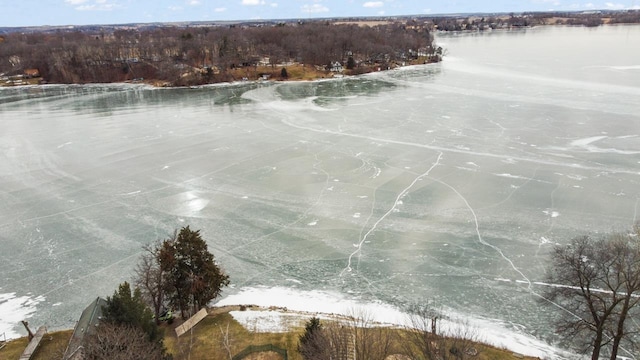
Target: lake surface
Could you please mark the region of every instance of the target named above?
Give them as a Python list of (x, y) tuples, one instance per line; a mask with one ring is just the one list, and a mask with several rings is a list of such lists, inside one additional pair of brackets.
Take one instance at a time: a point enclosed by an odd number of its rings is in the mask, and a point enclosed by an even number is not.
[(0, 331), (11, 337), (23, 332), (16, 323), (27, 317), (33, 327), (72, 328), (83, 308), (98, 296), (111, 295), (121, 281), (130, 280), (143, 244), (167, 237), (174, 229), (187, 225), (200, 231), (219, 262), (233, 279), (226, 298), (273, 288), (301, 294), (331, 294), (354, 303), (376, 303), (402, 307), (414, 302), (432, 301), (442, 311), (473, 319), (488, 339), (498, 334), (518, 335), (506, 347), (530, 349), (532, 354), (550, 354), (547, 344), (556, 345), (550, 323), (557, 311), (539, 304), (548, 252), (554, 244), (566, 244), (572, 236), (630, 230), (640, 212), (640, 26), (611, 26), (595, 28), (547, 27), (519, 31), (441, 35), (436, 39), (446, 50), (445, 62), (356, 77), (307, 83), (274, 83), (221, 85), (191, 89), (156, 89), (133, 85), (53, 86), (0, 89)]

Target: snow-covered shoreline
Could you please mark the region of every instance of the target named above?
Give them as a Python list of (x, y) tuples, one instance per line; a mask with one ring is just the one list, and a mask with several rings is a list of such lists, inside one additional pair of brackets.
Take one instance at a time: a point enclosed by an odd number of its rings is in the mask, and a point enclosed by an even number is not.
[[(299, 326), (300, 322), (311, 316), (317, 316), (321, 318), (365, 315), (373, 321), (381, 325), (404, 326), (408, 324), (408, 314), (391, 305), (380, 302), (362, 301), (334, 292), (316, 290), (308, 291), (282, 287), (251, 287), (240, 289), (237, 293), (227, 296), (216, 302), (213, 306), (254, 305), (264, 309), (286, 309), (287, 313), (265, 310), (235, 311), (231, 312), (234, 318), (250, 330), (279, 332), (288, 330), (282, 326)], [(462, 328), (477, 335), (477, 340), (500, 348), (504, 348), (520, 354), (542, 358), (565, 359), (574, 359), (576, 356), (529, 335), (510, 330), (500, 321), (467, 314), (456, 314), (446, 309), (448, 320), (440, 322), (440, 332), (446, 334), (456, 334)], [(292, 317), (291, 311), (302, 319), (296, 322)]]

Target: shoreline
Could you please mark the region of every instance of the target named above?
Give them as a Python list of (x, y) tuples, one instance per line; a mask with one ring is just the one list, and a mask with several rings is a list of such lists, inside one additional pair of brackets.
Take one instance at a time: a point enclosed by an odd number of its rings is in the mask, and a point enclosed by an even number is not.
[(309, 83), (327, 81), (336, 81), (357, 78), (363, 76), (375, 76), (375, 74), (383, 73), (391, 71), (400, 71), (422, 66), (432, 66), (440, 63), (443, 61), (420, 64), (411, 64), (384, 70), (367, 72), (353, 75), (344, 75), (332, 77), (319, 77), (308, 79), (265, 80), (247, 80), (225, 81), (213, 83), (196, 85), (176, 86), (158, 86), (152, 81), (146, 81), (134, 82), (130, 81), (116, 82), (92, 83), (50, 83), (34, 84), (12, 85), (0, 85), (0, 92), (3, 89), (26, 89), (30, 88), (34, 89), (41, 88), (66, 86), (73, 87), (98, 87), (117, 86), (121, 87), (128, 86), (132, 87), (136, 86), (151, 89), (201, 89), (211, 87), (228, 87), (258, 84), (275, 84), (298, 83)]
[[(298, 83), (339, 80), (353, 78), (365, 75), (399, 70), (416, 66), (423, 66), (441, 63), (443, 59), (438, 61), (424, 62), (417, 61), (403, 65), (393, 64), (396, 66), (385, 69), (368, 69), (362, 72), (351, 74), (315, 71), (308, 70), (315, 76), (281, 78), (277, 79), (246, 79), (230, 81), (226, 81), (189, 85), (171, 85), (164, 81), (155, 79), (145, 80), (131, 80), (116, 82), (86, 83), (59, 83), (41, 82), (43, 78), (32, 78), (32, 83), (16, 84), (0, 84), (0, 89), (24, 88), (31, 87), (35, 88), (51, 86), (95, 86), (124, 85), (132, 85), (145, 86), (156, 89), (182, 89), (199, 88), (221, 86), (233, 86), (249, 84), (280, 83), (286, 83), (291, 82)], [(305, 65), (296, 65), (303, 68), (303, 72), (309, 68)], [(288, 68), (285, 66), (279, 66), (277, 69)], [(291, 68), (296, 68), (294, 64)]]
[[(407, 313), (396, 306), (378, 301), (370, 301), (353, 298), (341, 293), (321, 290), (302, 290), (293, 288), (277, 287), (249, 287), (239, 289), (237, 293), (226, 296), (213, 304), (210, 309), (222, 308), (232, 306), (254, 306), (264, 309), (279, 309), (308, 316), (327, 316), (331, 318), (347, 318), (351, 316), (365, 315), (373, 322), (382, 326), (396, 326), (401, 327), (409, 325)], [(562, 349), (557, 348), (528, 334), (523, 333), (507, 328), (507, 324), (499, 320), (486, 318), (476, 315), (458, 313), (442, 307), (442, 316), (439, 326), (439, 333), (444, 336), (462, 333), (477, 333), (478, 337), (475, 341), (528, 356), (543, 358), (570, 359), (574, 354)]]
[[(408, 314), (395, 306), (377, 301), (365, 301), (335, 292), (319, 290), (303, 290), (281, 287), (249, 287), (240, 289), (236, 294), (229, 295), (208, 306), (207, 313), (210, 317), (228, 313), (241, 325), (249, 331), (273, 333), (287, 333), (304, 326), (304, 322), (312, 317), (333, 321), (349, 321), (355, 317), (366, 319), (369, 325), (402, 329), (410, 326)], [(508, 329), (498, 321), (477, 316), (460, 314), (444, 311), (439, 324), (438, 335), (446, 337), (461, 334), (474, 334), (473, 342), (513, 352), (514, 355), (538, 358), (572, 359), (575, 355), (527, 335)], [(185, 321), (178, 318), (167, 328), (173, 335), (173, 330)], [(51, 328), (52, 332), (72, 331), (72, 328)], [(7, 338), (7, 343), (24, 338), (25, 336)]]

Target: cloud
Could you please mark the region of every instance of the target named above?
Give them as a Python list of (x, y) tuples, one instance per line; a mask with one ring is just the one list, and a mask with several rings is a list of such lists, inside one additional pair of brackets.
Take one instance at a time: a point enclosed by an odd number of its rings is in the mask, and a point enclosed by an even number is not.
[(183, 7), (179, 6), (170, 6), (167, 8), (171, 11), (179, 11), (183, 10)]
[(314, 13), (329, 12), (329, 8), (323, 5), (316, 3), (317, 4), (310, 5), (306, 4), (301, 7), (301, 11), (304, 13)]
[(94, 0), (92, 5), (89, 0), (65, 0), (65, 3), (75, 6), (74, 9), (78, 11), (109, 11), (121, 8), (124, 7), (116, 2), (110, 2), (113, 0)]
[(363, 7), (368, 8), (375, 8), (382, 7), (384, 6), (384, 2), (380, 1), (368, 1), (370, 2), (365, 2), (363, 5)]
[(271, 3), (270, 6), (275, 8), (278, 7), (278, 3)]
[(625, 7), (624, 5), (619, 3), (615, 3), (607, 2), (605, 4), (608, 9), (623, 9)]
[(534, 3), (553, 4), (551, 5), (556, 6), (560, 6), (561, 4), (561, 2), (557, 0), (533, 0)]
[(244, 5), (252, 6), (259, 5), (264, 5), (265, 3), (265, 1), (263, 0), (242, 0), (241, 4)]
[(224, 7), (217, 7), (219, 8), (215, 8), (214, 11), (215, 12), (219, 13), (222, 12), (224, 12), (228, 9)]
[(89, 5), (82, 5), (75, 8), (76, 10), (81, 11), (110, 11), (122, 8), (122, 6), (116, 4), (102, 3), (95, 3), (97, 4)]
[(189, 0), (188, 3), (188, 5), (193, 6), (197, 6), (201, 4), (201, 1), (199, 0)]

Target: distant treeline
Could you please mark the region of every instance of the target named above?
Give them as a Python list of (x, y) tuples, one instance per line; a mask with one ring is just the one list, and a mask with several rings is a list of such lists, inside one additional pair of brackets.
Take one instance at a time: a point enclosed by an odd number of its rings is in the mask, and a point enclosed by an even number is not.
[(345, 66), (356, 72), (358, 67), (385, 67), (392, 63), (414, 60), (421, 56), (427, 61), (437, 61), (439, 57), (428, 26), (408, 26), (402, 23), (391, 23), (375, 26), (360, 26), (353, 24), (331, 24), (327, 22), (314, 22), (260, 26), (165, 27), (143, 30), (135, 28), (101, 32), (71, 31), (8, 33), (0, 37), (0, 72), (7, 76), (25, 73), (36, 75), (36, 71), (48, 83), (88, 83), (119, 82), (138, 79), (163, 81), (171, 85), (190, 85), (235, 80), (234, 69), (245, 67), (276, 67), (297, 62), (318, 67)]
[(612, 11), (603, 12), (599, 11), (589, 12), (534, 12), (518, 14), (506, 14), (482, 16), (454, 16), (438, 17), (431, 19), (436, 29), (440, 31), (480, 31), (494, 29), (505, 29), (523, 27), (529, 27), (543, 25), (566, 25), (597, 26), (605, 24), (640, 23), (640, 10), (628, 10), (626, 11)]

